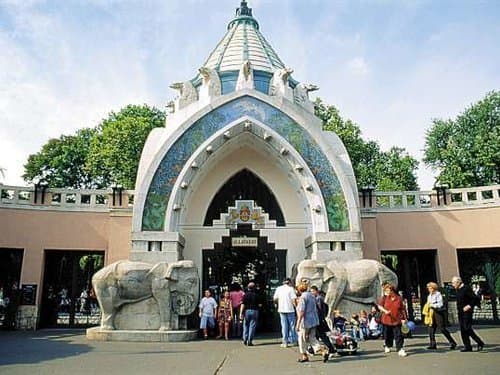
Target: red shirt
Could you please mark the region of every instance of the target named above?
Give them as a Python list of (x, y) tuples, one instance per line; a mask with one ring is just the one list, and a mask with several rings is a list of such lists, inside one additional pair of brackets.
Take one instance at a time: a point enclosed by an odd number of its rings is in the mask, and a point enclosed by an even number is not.
[(230, 292), (230, 296), (232, 304), (233, 309), (239, 308), (243, 300), (243, 298), (245, 294), (242, 290), (238, 291), (232, 291)]
[(389, 313), (382, 313), (381, 323), (385, 325), (396, 326), (402, 324), (400, 320), (406, 320), (406, 310), (402, 299), (398, 294), (393, 296), (385, 296), (380, 299), (379, 303), (384, 309), (389, 310)]

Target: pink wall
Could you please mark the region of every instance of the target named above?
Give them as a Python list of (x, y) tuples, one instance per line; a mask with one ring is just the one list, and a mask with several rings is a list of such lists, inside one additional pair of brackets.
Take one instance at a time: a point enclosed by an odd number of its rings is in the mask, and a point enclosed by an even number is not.
[[(73, 250), (104, 251), (107, 265), (119, 259), (127, 259), (130, 247), (131, 210), (115, 210), (100, 213), (90, 212), (51, 211), (42, 209), (22, 209), (0, 208), (0, 248), (15, 248), (24, 249), (21, 283), (34, 283), (41, 286), (43, 277), (44, 250)], [(365, 258), (380, 259), (380, 251), (389, 250), (437, 250), (438, 258), (438, 274), (441, 280), (448, 280), (458, 271), (456, 250), (463, 248), (479, 248), (500, 247), (500, 231), (497, 226), (500, 221), (500, 207), (489, 206), (476, 208), (423, 210), (412, 212), (381, 212), (362, 218), (362, 225), (364, 238), (363, 249)]]

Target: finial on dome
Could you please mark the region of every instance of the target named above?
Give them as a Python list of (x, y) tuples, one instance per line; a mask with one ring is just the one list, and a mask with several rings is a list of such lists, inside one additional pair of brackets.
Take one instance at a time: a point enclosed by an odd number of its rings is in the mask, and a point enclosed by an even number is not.
[(239, 8), (236, 9), (236, 17), (241, 16), (248, 16), (252, 17), (252, 9), (250, 8), (248, 8), (246, 0), (242, 0)]

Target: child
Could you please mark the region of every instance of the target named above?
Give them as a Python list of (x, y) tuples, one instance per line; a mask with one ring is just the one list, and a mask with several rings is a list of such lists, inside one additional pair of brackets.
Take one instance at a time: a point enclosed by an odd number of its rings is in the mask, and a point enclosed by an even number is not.
[(369, 335), (369, 329), (368, 327), (369, 323), (367, 313), (365, 310), (361, 310), (360, 313), (359, 318), (360, 328), (363, 340), (367, 338)]
[(217, 336), (217, 339), (222, 338), (223, 334), (226, 340), (230, 339), (228, 336), (229, 334), (229, 329), (233, 314), (233, 310), (229, 291), (225, 291), (223, 297), (220, 302), (217, 315), (219, 324), (219, 336)]
[(342, 333), (345, 332), (345, 324), (347, 320), (346, 318), (342, 316), (339, 310), (335, 310), (334, 313), (334, 317), (333, 322), (334, 328), (338, 331)]
[(212, 298), (210, 290), (205, 290), (204, 295), (205, 295), (202, 299), (199, 305), (199, 316), (201, 319), (200, 323), (200, 327), (203, 331), (204, 339), (208, 339), (208, 327), (213, 328), (215, 327), (215, 323), (217, 304), (213, 297)]

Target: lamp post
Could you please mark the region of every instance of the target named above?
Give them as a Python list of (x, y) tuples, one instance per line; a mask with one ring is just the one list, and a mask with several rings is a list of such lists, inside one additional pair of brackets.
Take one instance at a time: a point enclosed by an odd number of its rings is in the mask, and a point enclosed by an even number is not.
[(118, 197), (119, 206), (121, 207), (122, 205), (122, 198), (123, 186), (119, 184), (114, 183), (111, 185), (112, 191), (112, 205), (115, 206), (116, 204), (116, 198)]
[(442, 184), (438, 182), (434, 185), (433, 189), (436, 191), (437, 201), (437, 205), (440, 206), (441, 204), (441, 202), (440, 197), (442, 193), (443, 199), (443, 204), (446, 205), (447, 205), (447, 196), (446, 191), (449, 187), (449, 185), (447, 184)]
[(33, 178), (34, 186), (34, 198), (33, 200), (34, 204), (38, 204), (38, 196), (40, 193), (40, 204), (44, 204), (45, 202), (45, 193), (48, 186), (47, 182), (39, 178), (35, 178), (34, 180)]
[(372, 199), (375, 188), (374, 186), (370, 184), (361, 188), (362, 195), (363, 201), (363, 207), (366, 208), (366, 197), (368, 197), (368, 203), (369, 203), (368, 207), (371, 208), (372, 206)]

